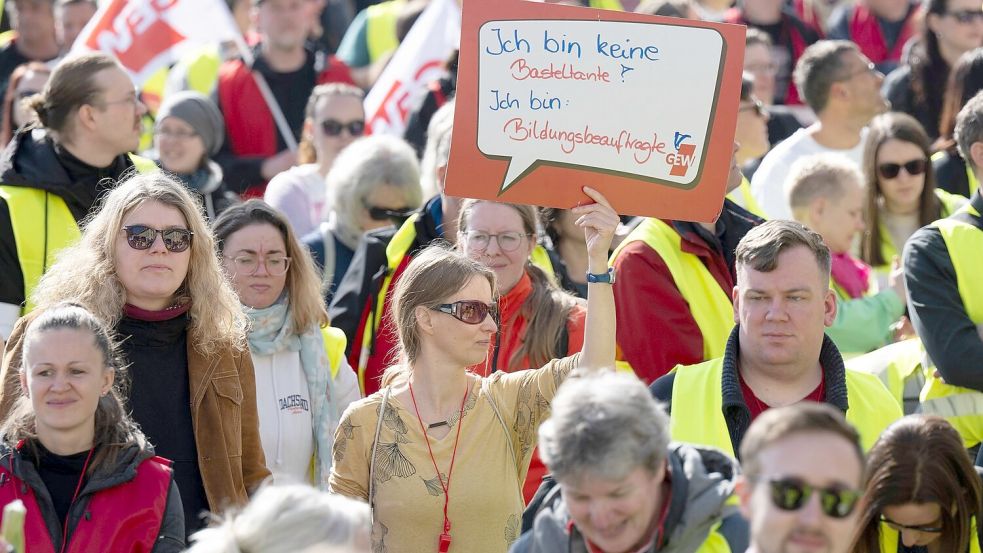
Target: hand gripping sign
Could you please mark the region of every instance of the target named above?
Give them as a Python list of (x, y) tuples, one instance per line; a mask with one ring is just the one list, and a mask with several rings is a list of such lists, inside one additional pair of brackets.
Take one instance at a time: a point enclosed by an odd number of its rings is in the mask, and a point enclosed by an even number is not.
[(491, 2), (467, 0), (464, 6), (454, 132), (445, 190), (449, 195), (567, 208), (587, 199), (580, 190), (584, 184), (600, 189), (620, 213), (709, 222), (719, 214), (732, 164), (733, 144), (743, 61), (744, 27), (510, 0)]

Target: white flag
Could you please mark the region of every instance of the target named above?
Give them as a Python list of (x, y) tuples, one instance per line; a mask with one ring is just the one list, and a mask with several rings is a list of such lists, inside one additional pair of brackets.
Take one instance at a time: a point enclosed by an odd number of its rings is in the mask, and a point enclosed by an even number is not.
[(73, 46), (73, 52), (88, 50), (102, 51), (117, 58), (139, 87), (158, 69), (171, 65), (187, 53), (207, 44), (240, 39), (240, 33), (224, 0), (112, 0), (103, 4), (80, 34)]
[(459, 45), (461, 18), (460, 10), (455, 0), (432, 0), (417, 19), (364, 101), (369, 126), (373, 134), (392, 134), (401, 135), (405, 129), (409, 113), (426, 91), (428, 83), (445, 75), (444, 62)]

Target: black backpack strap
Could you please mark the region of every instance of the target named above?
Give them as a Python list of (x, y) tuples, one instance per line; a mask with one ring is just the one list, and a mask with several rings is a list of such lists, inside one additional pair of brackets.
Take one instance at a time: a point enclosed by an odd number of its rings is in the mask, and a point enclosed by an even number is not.
[(545, 507), (549, 505), (559, 498), (560, 494), (560, 489), (552, 475), (547, 474), (543, 479), (541, 484), (523, 512), (522, 519), (522, 523), (520, 535), (525, 533), (532, 529), (534, 521), (538, 513)]

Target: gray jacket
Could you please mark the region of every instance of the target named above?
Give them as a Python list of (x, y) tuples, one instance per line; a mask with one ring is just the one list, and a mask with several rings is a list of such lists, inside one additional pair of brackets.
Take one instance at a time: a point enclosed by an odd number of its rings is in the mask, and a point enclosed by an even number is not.
[[(718, 450), (673, 442), (669, 448), (668, 461), (671, 473), (671, 498), (666, 517), (664, 533), (668, 537), (660, 547), (654, 545), (645, 553), (694, 553), (703, 545), (712, 531), (722, 536), (728, 544), (731, 552), (744, 552), (748, 546), (748, 527), (735, 506), (726, 504), (734, 489), (734, 479), (740, 470), (736, 461)], [(511, 548), (509, 553), (588, 553), (584, 537), (570, 521), (570, 516), (560, 491), (560, 486), (555, 486), (545, 499), (534, 521), (532, 530), (523, 534)], [(719, 521), (721, 526), (713, 528)]]

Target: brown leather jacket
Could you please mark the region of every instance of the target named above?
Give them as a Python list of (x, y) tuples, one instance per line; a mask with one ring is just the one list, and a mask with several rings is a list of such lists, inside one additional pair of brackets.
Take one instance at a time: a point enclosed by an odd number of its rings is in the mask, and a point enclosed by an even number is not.
[[(255, 387), (255, 374), (249, 351), (235, 352), (231, 347), (216, 355), (207, 358), (193, 348), (194, 339), (188, 335), (188, 367), (192, 402), (191, 411), (199, 460), (199, 466), (210, 510), (219, 514), (232, 505), (243, 505), (248, 502), (248, 494), (255, 490), (269, 474), (260, 440)], [(0, 374), (3, 384), (0, 394), (0, 421), (12, 411), (15, 402), (22, 394), (19, 376), (24, 330), (39, 312), (35, 311), (18, 320), (6, 344)]]

